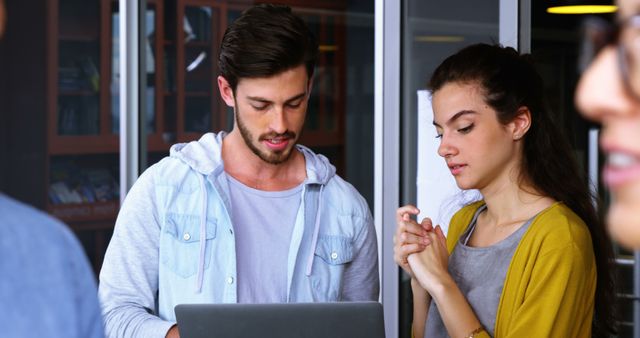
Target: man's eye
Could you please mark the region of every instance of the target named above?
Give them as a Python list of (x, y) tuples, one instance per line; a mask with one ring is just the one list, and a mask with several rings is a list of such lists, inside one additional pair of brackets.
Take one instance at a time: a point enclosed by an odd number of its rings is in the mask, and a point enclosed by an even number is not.
[(252, 105), (252, 107), (256, 110), (263, 111), (261, 110), (265, 110), (269, 107), (267, 106), (269, 105), (257, 106)]

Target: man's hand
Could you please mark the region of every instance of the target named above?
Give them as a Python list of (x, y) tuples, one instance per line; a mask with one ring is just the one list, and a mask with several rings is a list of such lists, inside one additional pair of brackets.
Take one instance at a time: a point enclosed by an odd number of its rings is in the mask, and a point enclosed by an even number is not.
[(167, 333), (165, 338), (180, 338), (179, 330), (178, 329), (177, 325), (173, 325)]

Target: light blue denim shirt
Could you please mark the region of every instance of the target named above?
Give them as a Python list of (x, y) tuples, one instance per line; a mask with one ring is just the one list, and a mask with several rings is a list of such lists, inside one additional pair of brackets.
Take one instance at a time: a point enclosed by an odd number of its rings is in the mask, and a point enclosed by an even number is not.
[[(237, 303), (235, 241), (233, 225), (230, 218), (229, 185), (222, 170), (221, 147), (224, 133), (209, 133), (197, 141), (172, 146), (171, 155), (144, 172), (128, 194), (119, 214), (112, 239), (107, 251), (100, 276), (99, 292), (108, 337), (163, 337), (175, 321), (174, 306), (183, 303)], [(296, 146), (305, 156), (307, 175), (289, 249), (287, 265), (288, 302), (309, 302), (377, 300), (379, 291), (377, 244), (372, 218), (366, 202), (354, 188), (335, 174), (335, 169), (324, 156), (315, 154), (304, 146)]]

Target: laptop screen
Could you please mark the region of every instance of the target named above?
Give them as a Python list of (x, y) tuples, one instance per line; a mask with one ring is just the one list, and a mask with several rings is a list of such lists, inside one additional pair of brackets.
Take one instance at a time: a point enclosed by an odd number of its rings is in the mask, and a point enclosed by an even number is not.
[(382, 304), (375, 302), (336, 302), (334, 303), (284, 303), (262, 304), (183, 304), (175, 306), (175, 311), (181, 338), (216, 338), (220, 337), (249, 338), (261, 337), (266, 338), (342, 338), (384, 338), (384, 326)]

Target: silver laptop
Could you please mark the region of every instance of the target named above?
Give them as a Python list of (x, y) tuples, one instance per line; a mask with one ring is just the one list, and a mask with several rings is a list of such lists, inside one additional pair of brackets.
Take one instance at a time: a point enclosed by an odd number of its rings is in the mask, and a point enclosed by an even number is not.
[(294, 303), (262, 304), (182, 304), (174, 307), (181, 338), (335, 338), (385, 338), (382, 304), (375, 302), (336, 302), (334, 303)]

